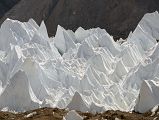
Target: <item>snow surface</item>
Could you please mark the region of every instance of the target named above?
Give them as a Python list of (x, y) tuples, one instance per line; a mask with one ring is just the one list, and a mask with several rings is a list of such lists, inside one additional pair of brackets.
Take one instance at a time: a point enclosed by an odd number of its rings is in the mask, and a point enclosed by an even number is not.
[[(39, 27), (32, 18), (27, 22), (22, 23), (16, 20), (7, 19), (2, 25), (0, 31), (0, 109), (5, 109), (6, 108), (10, 111), (25, 111), (41, 107), (49, 107), (68, 108), (71, 110), (79, 110), (79, 111), (96, 113), (111, 109), (115, 110), (130, 111), (134, 109), (140, 112), (144, 112), (154, 107), (158, 103), (159, 99), (158, 91), (159, 87), (155, 82), (159, 81), (159, 45), (156, 40), (159, 40), (159, 16), (158, 11), (150, 14), (146, 14), (140, 22), (134, 32), (131, 32), (127, 40), (120, 39), (119, 41), (115, 42), (112, 36), (111, 36), (103, 29), (97, 28), (86, 30), (80, 27), (77, 31), (66, 30), (60, 26), (58, 26), (56, 36), (49, 39), (44, 21)], [(146, 80), (154, 80), (152, 81), (148, 81)]]

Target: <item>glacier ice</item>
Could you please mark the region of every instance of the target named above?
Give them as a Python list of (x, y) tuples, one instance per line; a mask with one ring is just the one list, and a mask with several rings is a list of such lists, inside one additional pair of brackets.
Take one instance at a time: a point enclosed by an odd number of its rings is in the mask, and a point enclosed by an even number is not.
[(152, 105), (154, 108), (154, 106), (159, 104), (159, 82), (156, 82), (152, 80), (148, 80), (143, 82), (141, 87), (139, 96), (137, 100), (137, 102), (135, 106), (135, 111), (142, 113), (149, 111), (151, 108), (152, 110)]
[(126, 40), (119, 39), (116, 43), (112, 36), (108, 34), (106, 30), (97, 28), (86, 30), (80, 27), (74, 32), (70, 30), (66, 30), (60, 26), (58, 26), (55, 37), (48, 38), (48, 36), (46, 27), (43, 21), (39, 27), (33, 19), (31, 19), (27, 22), (20, 22), (16, 20), (7, 19), (2, 25), (0, 29), (0, 109), (2, 110), (6, 108), (10, 111), (15, 111), (20, 112), (42, 107), (51, 107), (66, 108), (79, 111), (96, 113), (111, 109), (116, 110), (129, 111), (134, 110), (140, 112), (144, 112), (152, 108), (158, 104), (158, 90), (159, 88), (157, 83), (159, 80), (159, 45), (156, 40), (159, 40), (159, 16), (158, 12), (146, 14), (133, 32), (131, 32)]
[(84, 101), (81, 96), (78, 92), (75, 92), (75, 93), (71, 101), (67, 106), (68, 109), (69, 107), (69, 110), (77, 110), (83, 112), (87, 112), (89, 110), (88, 106)]
[(63, 120), (83, 120), (83, 119), (76, 111), (72, 110), (73, 111), (69, 111), (65, 117), (64, 116)]

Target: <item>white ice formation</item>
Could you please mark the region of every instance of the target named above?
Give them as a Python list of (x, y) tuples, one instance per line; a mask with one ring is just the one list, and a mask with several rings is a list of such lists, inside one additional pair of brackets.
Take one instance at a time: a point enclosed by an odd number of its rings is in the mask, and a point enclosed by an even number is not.
[(141, 87), (139, 96), (137, 100), (136, 106), (135, 107), (135, 111), (143, 113), (148, 111), (153, 107), (151, 106), (155, 107), (154, 106), (159, 104), (159, 81), (157, 82), (156, 82), (152, 80), (148, 80), (143, 82)]
[(70, 110), (72, 111), (69, 111), (65, 117), (64, 116), (63, 120), (83, 120), (83, 118), (74, 110)]
[(41, 23), (40, 27), (31, 19), (27, 22), (22, 23), (18, 21), (7, 19), (2, 25), (0, 29), (0, 109), (6, 109), (10, 111), (24, 111), (42, 107), (49, 107), (68, 108), (71, 110), (77, 110), (85, 112), (101, 112), (109, 109), (127, 111), (135, 110), (142, 113), (152, 108), (157, 104), (159, 104), (159, 86), (156, 81), (159, 81), (159, 45), (156, 40), (159, 40), (159, 16), (158, 11), (150, 14), (146, 14), (140, 22), (134, 32), (130, 33), (129, 37), (125, 40), (120, 39), (119, 41), (115, 42), (112, 36), (109, 35), (104, 29), (96, 28), (88, 30), (85, 30), (81, 27), (74, 32), (70, 30), (66, 30), (59, 25), (55, 37), (49, 38), (47, 32), (44, 22)]

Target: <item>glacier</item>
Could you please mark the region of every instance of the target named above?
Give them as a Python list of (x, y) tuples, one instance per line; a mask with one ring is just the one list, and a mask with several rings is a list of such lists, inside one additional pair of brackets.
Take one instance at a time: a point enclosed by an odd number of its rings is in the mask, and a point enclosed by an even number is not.
[(73, 111), (69, 111), (65, 117), (64, 116), (63, 120), (83, 120), (83, 119), (76, 111), (72, 110)]
[[(21, 22), (9, 19), (5, 20), (0, 29), (0, 109), (3, 110), (21, 112), (43, 107), (50, 107), (67, 108), (70, 110), (75, 110), (85, 112), (93, 112), (91, 113), (102, 112), (108, 110), (113, 110), (130, 111), (134, 110), (137, 112), (143, 113), (149, 110), (158, 104), (159, 104), (159, 84), (158, 86), (159, 78), (159, 45), (157, 42), (159, 39), (159, 15), (158, 11), (153, 13), (147, 13), (139, 23), (134, 32), (131, 32), (126, 40), (121, 39), (115, 42), (112, 36), (108, 34), (106, 30), (97, 28), (86, 30), (80, 27), (74, 32), (70, 30), (66, 30), (62, 27), (58, 25), (56, 35), (53, 37), (49, 37), (47, 31), (44, 21), (39, 27), (33, 19), (31, 19), (27, 22)], [(78, 116), (73, 112), (69, 112), (76, 117)]]

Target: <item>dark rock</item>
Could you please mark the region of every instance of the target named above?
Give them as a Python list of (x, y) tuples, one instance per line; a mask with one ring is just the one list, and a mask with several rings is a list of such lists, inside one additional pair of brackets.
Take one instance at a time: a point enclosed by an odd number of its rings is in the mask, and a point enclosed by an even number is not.
[[(0, 24), (7, 18), (16, 19), (22, 21), (28, 21), (29, 18), (34, 18), (39, 25), (42, 20), (45, 20), (46, 25), (48, 29), (48, 32), (50, 36), (55, 35), (57, 27), (58, 24), (62, 26), (67, 29), (71, 29), (75, 31), (79, 26), (81, 26), (86, 29), (89, 29), (95, 27), (100, 27), (106, 29), (110, 34), (114, 36), (115, 39), (119, 39), (120, 37), (125, 38), (128, 36), (129, 32), (134, 30), (141, 19), (145, 13), (152, 12), (159, 10), (159, 1), (157, 0), (22, 0), (16, 4), (10, 11), (6, 13), (4, 17), (1, 19)], [(0, 1), (0, 9), (4, 10), (3, 9), (3, 5)], [(10, 0), (13, 1), (17, 1), (15, 0)], [(1, 0), (4, 1), (6, 0)]]
[(2, 18), (0, 23), (1, 23), (7, 18), (14, 19), (24, 22), (24, 21), (28, 21), (31, 17), (32, 18), (39, 24), (40, 24), (42, 20), (46, 20), (51, 13), (53, 8), (55, 5), (57, 1), (58, 0), (21, 0), (20, 2), (13, 7), (10, 11), (6, 13), (4, 17)]
[(16, 4), (21, 0), (0, 0), (0, 18), (3, 17), (4, 14)]
[(48, 30), (50, 33), (54, 35), (56, 31), (57, 25), (59, 24), (65, 28), (68, 29), (76, 30), (79, 26), (81, 26), (86, 29), (88, 29), (94, 27), (100, 27), (105, 29), (112, 35), (116, 38), (122, 37), (125, 38), (128, 36), (129, 32), (135, 29), (138, 23), (146, 12), (153, 12), (157, 10), (159, 10), (159, 1), (157, 0), (60, 0), (52, 13), (47, 21), (46, 20)]

